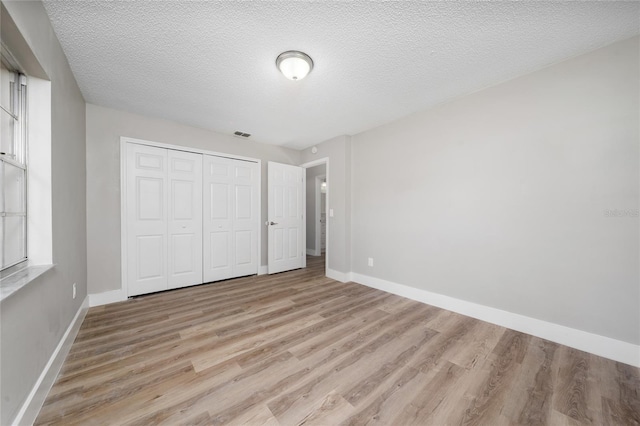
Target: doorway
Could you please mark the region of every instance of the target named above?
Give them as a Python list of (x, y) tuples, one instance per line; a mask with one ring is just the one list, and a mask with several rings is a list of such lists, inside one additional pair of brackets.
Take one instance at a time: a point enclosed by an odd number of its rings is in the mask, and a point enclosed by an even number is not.
[(322, 259), (324, 263), (325, 276), (328, 269), (328, 263), (330, 246), (329, 241), (329, 230), (330, 226), (329, 217), (330, 183), (328, 169), (328, 158), (325, 158), (301, 165), (305, 169), (306, 175), (306, 185), (305, 189), (306, 195), (306, 251), (309, 261)]

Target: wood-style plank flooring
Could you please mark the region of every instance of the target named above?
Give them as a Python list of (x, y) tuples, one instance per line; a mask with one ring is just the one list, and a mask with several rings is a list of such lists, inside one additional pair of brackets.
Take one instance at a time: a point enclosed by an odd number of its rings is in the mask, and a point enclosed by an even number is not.
[(119, 303), (90, 309), (59, 376), (35, 424), (179, 425), (249, 424), (254, 425), (365, 425), (526, 424), (573, 425), (577, 424), (640, 425), (640, 370), (632, 367), (514, 331), (353, 283), (343, 284), (324, 277), (324, 259), (309, 257), (307, 269), (270, 276), (249, 277), (150, 295)]

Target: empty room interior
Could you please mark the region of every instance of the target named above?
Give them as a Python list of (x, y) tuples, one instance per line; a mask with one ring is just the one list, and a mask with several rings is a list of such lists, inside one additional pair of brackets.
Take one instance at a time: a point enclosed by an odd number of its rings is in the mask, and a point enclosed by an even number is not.
[(0, 166), (0, 425), (217, 425), (441, 425), (574, 424), (640, 425), (640, 1), (587, 2), (301, 1), (0, 1), (2, 64)]

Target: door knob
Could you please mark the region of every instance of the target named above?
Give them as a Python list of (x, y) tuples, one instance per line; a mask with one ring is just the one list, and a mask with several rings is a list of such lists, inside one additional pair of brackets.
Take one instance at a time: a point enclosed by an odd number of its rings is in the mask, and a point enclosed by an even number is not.
[(276, 225), (279, 224), (272, 221), (268, 224), (272, 225)]

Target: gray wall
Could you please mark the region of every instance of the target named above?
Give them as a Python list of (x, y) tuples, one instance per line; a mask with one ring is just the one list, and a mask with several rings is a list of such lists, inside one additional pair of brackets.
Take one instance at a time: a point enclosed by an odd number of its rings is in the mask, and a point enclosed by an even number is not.
[(316, 224), (321, 218), (316, 216), (316, 176), (326, 175), (326, 166), (325, 164), (306, 169), (306, 249), (315, 250), (315, 234)]
[(317, 145), (318, 153), (312, 154), (311, 148), (301, 151), (302, 156), (301, 163), (305, 163), (324, 158), (329, 158), (328, 179), (329, 192), (328, 197), (329, 209), (334, 209), (334, 217), (328, 217), (328, 242), (327, 256), (328, 268), (337, 272), (346, 273), (351, 272), (351, 235), (350, 231), (351, 221), (351, 138), (347, 136), (340, 136)]
[[(0, 304), (1, 326), (1, 375), (0, 424), (8, 424), (26, 398), (86, 296), (86, 212), (85, 183), (86, 179), (85, 156), (85, 103), (70, 69), (65, 56), (51, 27), (46, 12), (40, 2), (2, 2), (51, 81), (52, 141), (52, 182), (53, 260), (56, 267)], [(71, 299), (73, 282), (77, 283), (77, 299)]]
[[(639, 207), (639, 39), (632, 38), (352, 137), (353, 271), (359, 273), (636, 344), (640, 344), (639, 218), (634, 213)], [(607, 217), (605, 210), (630, 211), (631, 216)], [(375, 267), (367, 267), (367, 257), (374, 257)]]
[[(123, 136), (255, 158), (262, 160), (262, 215), (261, 224), (266, 221), (267, 213), (267, 160), (288, 164), (300, 165), (300, 151), (260, 143), (168, 121), (138, 115), (108, 108), (86, 104), (87, 124), (86, 130), (87, 192), (87, 246), (89, 294), (96, 294), (121, 288), (120, 196), (120, 137)], [(267, 265), (267, 231), (265, 226), (261, 226), (262, 250), (261, 265)]]

